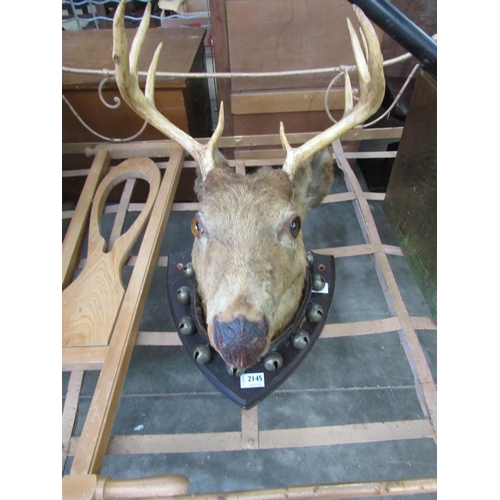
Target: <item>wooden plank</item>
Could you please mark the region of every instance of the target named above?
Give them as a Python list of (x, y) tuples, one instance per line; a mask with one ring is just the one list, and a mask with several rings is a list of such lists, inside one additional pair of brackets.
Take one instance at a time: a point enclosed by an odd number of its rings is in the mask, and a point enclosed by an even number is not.
[(226, 432), (224, 433), (194, 433), (178, 434), (156, 435), (140, 435), (112, 436), (110, 442), (107, 452), (109, 454), (130, 454), (145, 453), (149, 454), (168, 453), (190, 453), (203, 452), (232, 451), (241, 450), (241, 432)]
[[(389, 318), (357, 322), (330, 324), (326, 324), (323, 329), (319, 339), (328, 338), (374, 334), (400, 330), (401, 325), (397, 317), (391, 317)], [(137, 336), (136, 345), (173, 346), (181, 346), (182, 344), (176, 331), (139, 331)], [(415, 329), (428, 330), (436, 330), (437, 326), (433, 318), (423, 317), (410, 317)]]
[(400, 323), (398, 317), (392, 317), (383, 319), (357, 322), (330, 324), (325, 325), (321, 333), (320, 338), (331, 338), (364, 335), (397, 331), (400, 327)]
[(62, 347), (62, 371), (81, 370), (101, 370), (109, 348), (108, 346), (87, 346), (83, 347)]
[(118, 159), (139, 157), (158, 158), (170, 158), (174, 150), (179, 147), (174, 141), (160, 140), (162, 141), (151, 141), (117, 144), (110, 145), (112, 147), (100, 145), (96, 148), (105, 147), (109, 149), (111, 158)]
[[(97, 142), (69, 143), (62, 145), (62, 154), (92, 154), (103, 149), (107, 150), (112, 159), (119, 159), (135, 157), (152, 157), (156, 158), (169, 157), (176, 144), (169, 140), (152, 141), (142, 142), (135, 141), (127, 143), (101, 143)], [(222, 137), (217, 145), (221, 148), (263, 146), (281, 146), (281, 141), (278, 133), (263, 135), (242, 135), (233, 137), (227, 136)], [(354, 129), (347, 132), (342, 136), (342, 141), (397, 139), (401, 138), (403, 127), (388, 127), (386, 128), (362, 129)], [(287, 138), (292, 145), (302, 144), (316, 135), (320, 131), (301, 133), (287, 133)], [(206, 143), (208, 138), (198, 138), (200, 143)]]
[[(392, 139), (400, 138), (404, 127), (388, 127), (390, 128), (370, 129), (353, 129), (345, 133), (341, 138), (343, 142), (350, 141), (369, 140)], [(250, 135), (230, 137), (222, 137), (218, 146), (225, 147), (267, 146), (277, 145), (281, 147), (281, 140), (278, 134), (269, 134), (267, 135)], [(287, 133), (287, 138), (291, 145), (300, 145), (317, 135), (319, 131), (314, 132), (298, 133)]]
[(364, 197), (366, 200), (375, 201), (383, 201), (385, 198), (385, 193), (366, 192), (365, 194), (364, 192)]
[(355, 245), (340, 247), (334, 247), (312, 250), (317, 253), (324, 255), (332, 255), (336, 258), (349, 257), (379, 253), (403, 256), (402, 250), (398, 247), (381, 244), (361, 244), (359, 245)]
[(76, 418), (81, 387), (83, 382), (84, 372), (80, 370), (76, 370), (71, 373), (66, 394), (62, 417), (62, 472), (64, 470), (69, 452), (71, 439), (74, 426), (76, 422)]
[(190, 202), (183, 203), (179, 202), (180, 203), (174, 203), (172, 209), (174, 211), (198, 211), (200, 207), (200, 203)]
[[(324, 111), (325, 107), (324, 101), (325, 95), (325, 90), (318, 90), (311, 89), (307, 90), (299, 90), (256, 92), (248, 92), (236, 93), (231, 95), (231, 102), (233, 114), (238, 115), (299, 112)], [(333, 110), (344, 110), (344, 88), (335, 88), (330, 91), (328, 97), (328, 109)]]
[[(319, 446), (333, 446), (349, 444), (368, 443), (414, 439), (432, 439), (434, 435), (432, 427), (428, 420), (412, 420), (339, 425), (319, 427), (267, 430), (259, 431), (258, 450), (268, 449), (291, 448)], [(119, 435), (111, 437), (107, 453), (115, 455), (133, 454), (194, 453), (202, 452), (233, 451), (247, 449), (247, 442), (242, 449), (242, 434), (238, 432), (212, 433), (156, 434), (152, 435)], [(82, 438), (72, 438), (70, 456), (76, 445), (78, 450), (82, 444)]]
[(324, 203), (331, 203), (338, 202), (351, 201), (355, 199), (355, 195), (354, 194), (349, 192), (344, 192), (346, 193), (340, 193), (330, 194), (326, 196), (325, 197), (322, 201), (322, 205)]
[(184, 153), (179, 147), (171, 157), (169, 167), (166, 171), (143, 240), (135, 268), (126, 291), (111, 339), (108, 355), (104, 362), (81, 437), (81, 441), (76, 451), (71, 470), (71, 474), (91, 474), (99, 472), (105, 455), (118, 402), (135, 341), (141, 316), (165, 229), (182, 168)]
[[(246, 160), (248, 166), (261, 166), (267, 164), (273, 165), (277, 164), (277, 160), (283, 162), (285, 158), (285, 154), (282, 148), (277, 148), (272, 150), (238, 150), (235, 156), (237, 158)], [(366, 152), (352, 151), (354, 152), (345, 151), (344, 154), (347, 159), (358, 159), (391, 158), (395, 158), (397, 154), (397, 151), (380, 151)], [(378, 193), (369, 193), (372, 194), (380, 194)]]
[(257, 405), (252, 408), (248, 410), (242, 410), (241, 425), (242, 429), (241, 436), (241, 449), (259, 449), (259, 438), (258, 415), (258, 407)]
[(344, 154), (347, 159), (361, 159), (382, 158), (395, 158), (397, 155), (397, 151), (375, 151), (373, 152), (345, 152)]
[(97, 153), (91, 168), (69, 226), (64, 239), (62, 247), (62, 286), (63, 290), (70, 283), (78, 261), (84, 239), (86, 228), (86, 224), (90, 211), (94, 195), (101, 180), (108, 170), (110, 161), (110, 155), (105, 149)]
[(85, 177), (89, 176), (90, 170), (91, 169), (81, 169), (77, 170), (68, 170), (62, 171), (62, 178), (71, 178), (80, 176)]
[(164, 332), (150, 331), (146, 332), (142, 331), (139, 331), (137, 336), (136, 345), (144, 345), (167, 346), (181, 346), (182, 343), (178, 336), (177, 332)]
[(408, 421), (381, 422), (308, 428), (271, 430), (259, 431), (259, 449), (292, 448), (301, 447), (326, 446), (387, 441), (430, 438), (434, 437), (433, 429), (428, 420), (406, 420)]
[(411, 320), (413, 325), (415, 329), (426, 330), (437, 330), (437, 324), (434, 318), (430, 317), (411, 317)]

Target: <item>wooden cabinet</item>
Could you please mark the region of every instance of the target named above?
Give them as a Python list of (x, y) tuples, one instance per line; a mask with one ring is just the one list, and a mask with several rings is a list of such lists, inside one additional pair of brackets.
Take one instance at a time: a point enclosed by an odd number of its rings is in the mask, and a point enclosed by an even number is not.
[[(357, 25), (350, 1), (342, 0), (210, 0), (210, 4), (214, 59), (217, 71), (248, 72), (269, 72), (332, 67), (354, 63), (346, 22), (348, 16)], [(324, 93), (334, 74), (290, 77), (222, 80), (217, 81), (219, 100), (224, 100), (226, 114), (225, 135), (266, 134), (276, 133), (279, 129), (279, 122), (283, 121), (286, 132), (309, 132), (320, 131), (332, 125), (324, 110)], [(430, 35), (436, 33), (436, 0), (392, 0), (392, 3)], [(405, 50), (375, 25), (385, 60), (404, 54)], [(341, 116), (344, 103), (342, 81), (329, 95), (329, 108), (335, 118)], [(412, 58), (405, 63), (385, 68), (385, 75), (405, 79), (417, 61)], [(351, 74), (355, 85), (356, 75)]]
[[(355, 64), (346, 23), (347, 16), (357, 25), (357, 21), (350, 4), (344, 0), (275, 0), (271, 2), (263, 0), (210, 0), (215, 67), (217, 71), (248, 72), (269, 72), (320, 68)], [(324, 92), (335, 73), (321, 75), (223, 80), (218, 81), (219, 99), (224, 100), (226, 112), (226, 124), (225, 133), (229, 135), (278, 133), (280, 120), (284, 123), (286, 132), (307, 132), (320, 131), (332, 125), (324, 110)], [(341, 85), (330, 93), (329, 105), (335, 117), (341, 116), (344, 104), (343, 89)], [(377, 27), (377, 32), (382, 40), (382, 32)], [(357, 80), (354, 74), (353, 83)]]
[[(63, 72), (62, 82), (63, 94), (85, 122), (93, 129), (103, 136), (115, 138), (126, 138), (136, 133), (142, 126), (143, 122), (124, 102), (116, 109), (108, 109), (100, 100), (97, 90), (103, 76), (88, 75)], [(158, 110), (177, 126), (194, 137), (210, 137), (212, 125), (207, 81), (203, 79), (168, 79), (156, 78), (155, 102)], [(147, 71), (154, 52), (159, 43), (164, 42), (158, 66), (158, 71), (190, 73), (206, 71), (204, 59), (204, 41), (205, 30), (200, 28), (154, 28), (149, 30), (144, 45), (139, 61), (139, 71)], [(114, 69), (112, 58), (112, 30), (89, 30), (73, 32), (63, 32), (62, 37), (63, 66), (90, 69)], [(103, 141), (84, 128), (84, 127), (63, 102), (62, 123), (62, 143), (77, 142), (96, 142)], [(120, 96), (115, 81), (105, 83), (102, 94), (105, 100), (114, 105), (114, 97)], [(166, 138), (149, 124), (138, 140), (153, 140)], [(126, 29), (130, 47), (136, 29)], [(143, 88), (145, 81), (145, 77), (140, 77), (140, 83)]]

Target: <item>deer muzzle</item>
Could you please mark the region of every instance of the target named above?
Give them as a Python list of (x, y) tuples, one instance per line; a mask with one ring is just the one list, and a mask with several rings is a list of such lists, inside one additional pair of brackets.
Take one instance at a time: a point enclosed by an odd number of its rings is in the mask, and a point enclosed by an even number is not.
[(254, 365), (267, 351), (269, 341), (267, 336), (268, 330), (267, 325), (263, 322), (249, 321), (240, 315), (237, 318), (227, 322), (221, 322), (215, 317), (213, 321), (213, 338), (214, 346), (228, 365), (236, 370), (248, 368)]

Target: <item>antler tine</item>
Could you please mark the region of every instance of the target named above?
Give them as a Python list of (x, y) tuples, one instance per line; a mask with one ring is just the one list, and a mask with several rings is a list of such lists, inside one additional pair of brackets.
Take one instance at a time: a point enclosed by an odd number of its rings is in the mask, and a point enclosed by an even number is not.
[(347, 21), (351, 44), (355, 59), (359, 77), (359, 101), (352, 109), (352, 98), (350, 82), (347, 71), (344, 71), (345, 81), (346, 104), (343, 118), (325, 131), (319, 134), (298, 148), (292, 148), (285, 136), (283, 124), (280, 124), (280, 134), (282, 143), (287, 154), (283, 169), (292, 180), (298, 168), (306, 159), (343, 134), (366, 120), (380, 107), (384, 96), (385, 82), (383, 71), (383, 60), (378, 40), (374, 28), (359, 7), (352, 5), (353, 9), (359, 22), (366, 53), (366, 59), (355, 31), (349, 19)]
[(162, 46), (161, 42), (156, 50), (149, 68), (144, 95), (140, 89), (138, 81), (138, 60), (149, 26), (151, 10), (151, 3), (147, 3), (144, 15), (131, 47), (130, 56), (128, 56), (128, 45), (125, 30), (124, 16), (126, 1), (121, 0), (114, 17), (113, 24), (113, 59), (115, 63), (115, 75), (118, 87), (122, 96), (129, 106), (141, 117), (186, 150), (198, 162), (203, 180), (215, 166), (214, 151), (222, 134), (224, 126), (224, 115), (223, 104), (221, 103), (218, 123), (213, 135), (206, 145), (201, 144), (173, 124), (163, 115), (158, 111), (154, 103), (154, 91), (156, 70)]

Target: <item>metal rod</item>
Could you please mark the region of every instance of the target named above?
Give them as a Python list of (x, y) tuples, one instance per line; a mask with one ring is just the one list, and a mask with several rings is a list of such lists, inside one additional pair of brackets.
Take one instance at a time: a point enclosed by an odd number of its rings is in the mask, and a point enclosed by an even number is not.
[(422, 64), (423, 69), (437, 79), (437, 43), (418, 26), (400, 11), (386, 0), (348, 0), (352, 3), (360, 7), (371, 21), (375, 23), (397, 42), (419, 60)]

